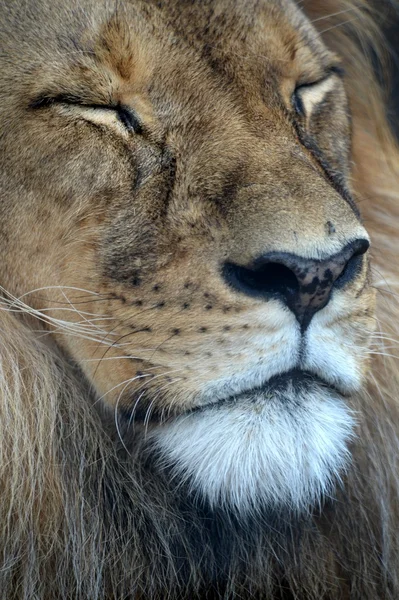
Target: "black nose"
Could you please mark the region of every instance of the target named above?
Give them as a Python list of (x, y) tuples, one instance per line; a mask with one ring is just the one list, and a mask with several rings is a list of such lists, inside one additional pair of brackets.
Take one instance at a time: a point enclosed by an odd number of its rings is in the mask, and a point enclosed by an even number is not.
[(363, 255), (369, 248), (369, 242), (364, 239), (358, 239), (348, 244), (341, 252), (324, 260), (307, 259), (293, 254), (281, 252), (272, 252), (260, 257), (248, 268), (232, 263), (225, 263), (223, 273), (226, 280), (233, 288), (250, 296), (263, 298), (267, 300), (274, 298), (279, 299), (294, 313), (304, 331), (315, 313), (327, 305), (333, 288), (342, 288), (356, 277), (362, 267)]

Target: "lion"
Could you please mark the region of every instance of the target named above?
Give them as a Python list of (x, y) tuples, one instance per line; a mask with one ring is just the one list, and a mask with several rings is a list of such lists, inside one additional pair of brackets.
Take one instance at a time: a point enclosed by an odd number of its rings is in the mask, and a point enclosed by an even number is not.
[(10, 600), (120, 600), (235, 599), (290, 600), (397, 599), (399, 595), (399, 470), (398, 273), (399, 173), (398, 151), (385, 114), (386, 99), (375, 69), (385, 61), (381, 27), (393, 4), (361, 0), (119, 0), (16, 0), (2, 3), (0, 271), (0, 482), (0, 598)]

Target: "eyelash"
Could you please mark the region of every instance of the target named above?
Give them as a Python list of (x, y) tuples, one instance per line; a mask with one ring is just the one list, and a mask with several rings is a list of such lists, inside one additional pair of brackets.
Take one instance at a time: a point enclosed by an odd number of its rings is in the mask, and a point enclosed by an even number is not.
[(305, 113), (303, 102), (298, 93), (302, 88), (304, 86), (298, 86), (294, 91), (293, 95), (292, 96), (292, 102), (295, 112), (299, 115), (304, 117)]
[(139, 135), (143, 133), (143, 129), (142, 125), (140, 121), (133, 111), (125, 106), (119, 105), (113, 110), (116, 110), (119, 119), (126, 128), (134, 133)]
[(66, 95), (60, 95), (55, 97), (45, 96), (41, 96), (37, 98), (30, 103), (30, 108), (37, 109), (48, 107), (55, 104), (62, 104), (67, 105), (80, 106), (83, 108), (111, 111), (115, 112), (120, 122), (124, 125), (127, 130), (139, 135), (143, 133), (143, 127), (140, 121), (134, 112), (128, 107), (122, 104), (114, 105), (86, 104), (79, 99)]

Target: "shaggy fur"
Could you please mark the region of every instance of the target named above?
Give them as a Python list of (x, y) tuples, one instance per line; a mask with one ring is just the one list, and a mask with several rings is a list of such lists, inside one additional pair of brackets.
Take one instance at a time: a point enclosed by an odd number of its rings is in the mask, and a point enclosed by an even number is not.
[[(397, 225), (399, 221), (399, 156), (386, 124), (383, 99), (370, 63), (381, 43), (378, 19), (367, 0), (286, 1), (132, 2), (18, 1), (1, 5), (1, 67), (0, 336), (0, 598), (6, 600), (137, 600), (141, 599), (394, 600), (399, 597), (399, 425)], [(199, 472), (204, 487), (216, 475), (196, 466), (212, 447), (189, 448), (179, 429), (187, 418), (187, 432), (197, 435), (198, 421), (189, 427), (198, 406), (256, 380), (247, 367), (254, 356), (265, 360), (268, 378), (292, 367), (281, 354), (293, 341), (293, 329), (277, 301), (272, 301), (265, 315), (263, 302), (230, 291), (219, 273), (222, 260), (246, 264), (265, 251), (289, 251), (320, 258), (338, 251), (345, 240), (366, 235), (356, 216), (353, 193), (372, 241), (371, 284), (366, 260), (354, 283), (317, 315), (307, 334), (313, 348), (304, 367), (341, 389), (332, 414), (338, 417), (333, 471), (339, 469), (342, 482), (321, 497), (313, 487), (298, 511), (290, 508), (304, 494), (287, 455), (280, 459), (287, 476), (280, 483), (274, 471), (264, 497), (283, 495), (284, 503), (264, 502), (254, 511), (237, 511), (219, 501), (220, 480), (212, 488), (211, 506), (191, 483)], [(320, 34), (310, 39), (320, 60), (339, 60), (346, 76), (333, 72), (338, 108), (327, 100), (309, 139), (304, 133), (310, 123), (292, 123), (289, 101), (299, 75), (317, 76), (317, 61), (295, 34), (311, 32), (310, 20)], [(350, 467), (341, 472), (352, 418), (341, 405), (342, 394), (357, 422)], [(318, 109), (318, 95), (301, 99), (307, 111)], [(208, 438), (214, 446), (230, 443), (213, 430)], [(169, 431), (157, 447), (158, 429), (165, 420)], [(213, 409), (205, 408), (204, 424), (212, 429)], [(332, 439), (335, 435), (324, 423), (321, 403), (315, 409)], [(309, 446), (316, 461), (321, 443)], [(318, 419), (308, 414), (310, 432)], [(164, 443), (167, 461), (158, 456)], [(179, 455), (169, 462), (171, 446)], [(332, 355), (322, 354), (327, 343)]]

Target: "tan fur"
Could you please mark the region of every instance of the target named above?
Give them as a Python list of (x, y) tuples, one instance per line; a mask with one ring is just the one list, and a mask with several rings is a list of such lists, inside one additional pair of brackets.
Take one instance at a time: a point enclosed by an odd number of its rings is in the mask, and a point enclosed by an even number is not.
[[(365, 599), (399, 598), (399, 432), (397, 227), (399, 222), (399, 156), (385, 121), (384, 103), (364, 48), (380, 43), (376, 14), (370, 17), (368, 1), (340, 0), (292, 2), (184, 2), (56, 2), (34, 0), (1, 7), (5, 57), (0, 85), (1, 172), (0, 243), (2, 258), (0, 269), (0, 490), (0, 599), (14, 600), (162, 598)], [(335, 329), (364, 377), (364, 386), (349, 399), (359, 423), (352, 464), (336, 497), (302, 519), (289, 515), (261, 515), (243, 523), (190, 506), (181, 488), (159, 476), (144, 451), (140, 424), (135, 441), (119, 422), (118, 409), (143, 411), (145, 428), (157, 427), (150, 418), (157, 412), (164, 419), (195, 407), (199, 393), (219, 379), (244, 372), (248, 361), (264, 352), (251, 343), (251, 335), (278, 331), (272, 310), (264, 316), (264, 302), (232, 292), (219, 273), (224, 260), (246, 265), (266, 251), (286, 251), (308, 256), (334, 254), (344, 242), (362, 236), (363, 230), (350, 205), (327, 178), (311, 150), (300, 144), (290, 118), (292, 94), (301, 77), (310, 82), (321, 77), (321, 60), (342, 64), (347, 75), (335, 83), (339, 102), (319, 134), (318, 143), (355, 197), (372, 241), (372, 284), (368, 285), (367, 263), (345, 296), (347, 315)], [(119, 104), (133, 107), (143, 126), (143, 136), (131, 135), (112, 112), (96, 107)], [(344, 93), (352, 110), (352, 145), (348, 165), (344, 159), (349, 129)], [(337, 236), (327, 236), (325, 223), (333, 221)], [(313, 36), (311, 45), (304, 42), (304, 34)]]

